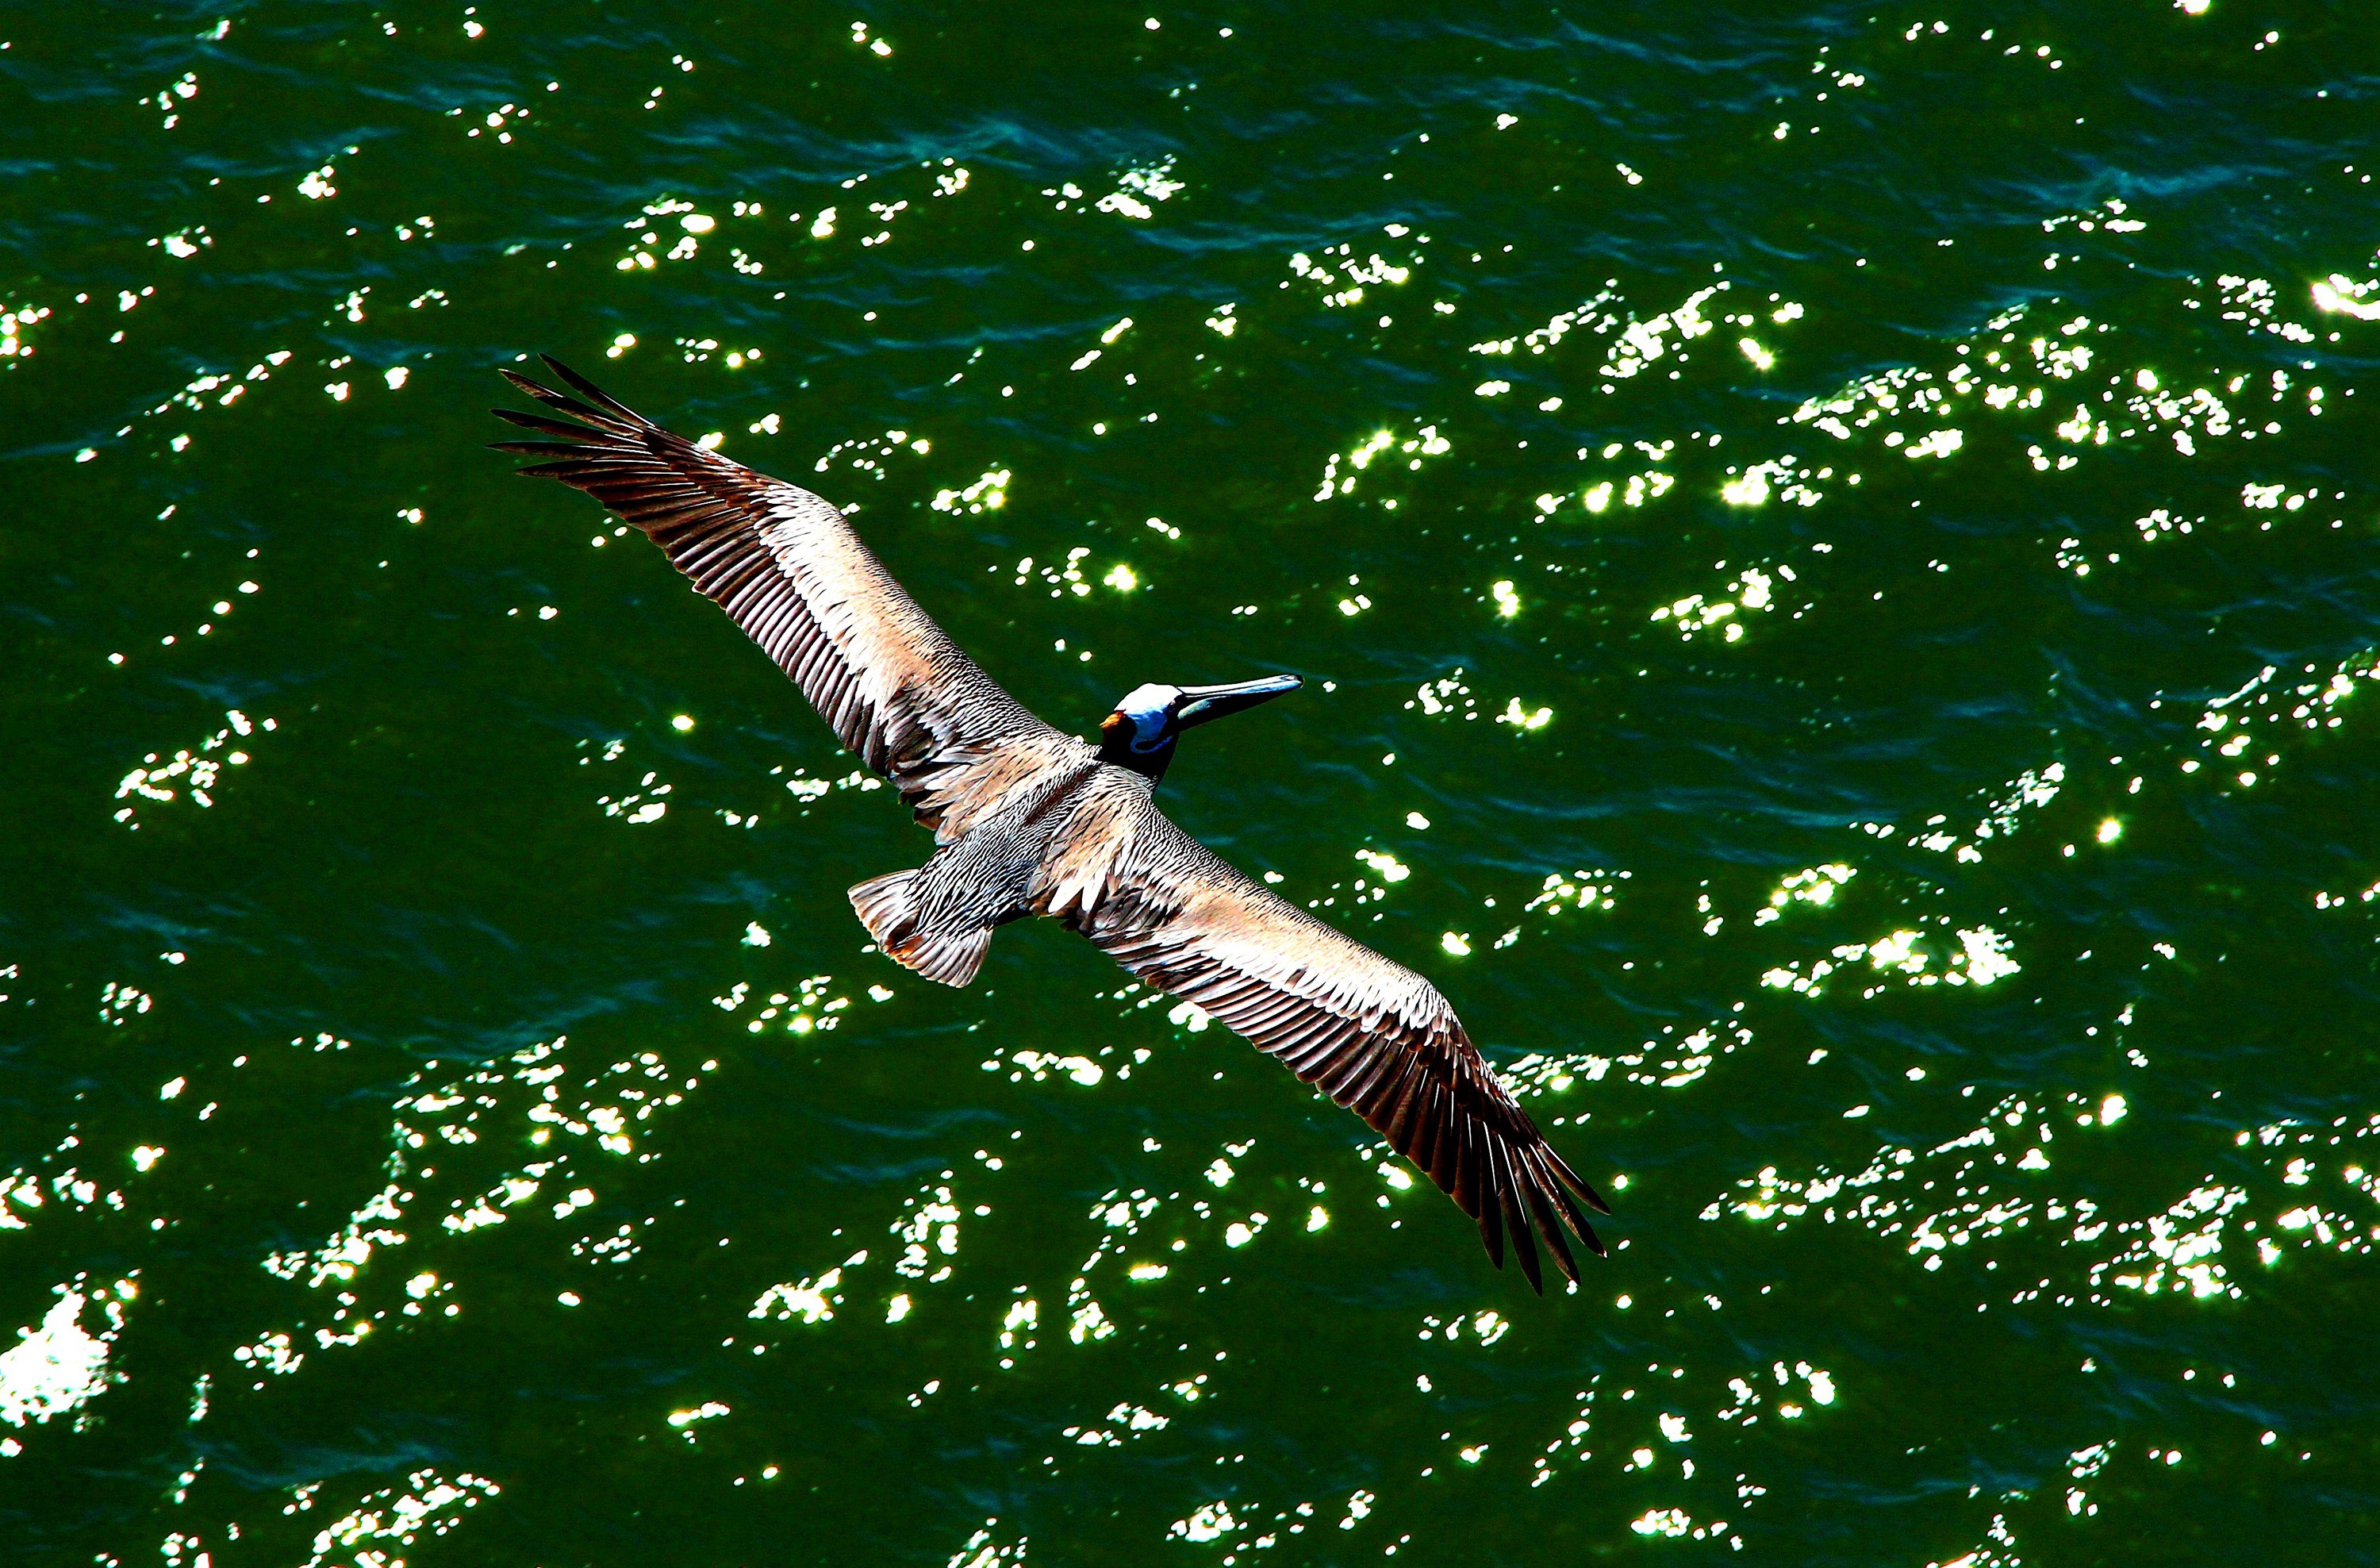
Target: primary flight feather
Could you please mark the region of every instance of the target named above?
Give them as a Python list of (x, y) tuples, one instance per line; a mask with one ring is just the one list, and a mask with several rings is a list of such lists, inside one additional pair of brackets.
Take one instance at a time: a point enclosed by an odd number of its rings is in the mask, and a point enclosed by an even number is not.
[(494, 411), (548, 439), (498, 443), (498, 449), (549, 459), (521, 469), (579, 488), (650, 538), (790, 675), (846, 746), (895, 787), (940, 845), (923, 867), (866, 881), (849, 892), (859, 917), (886, 955), (932, 979), (958, 987), (974, 979), (995, 927), (1030, 914), (1054, 917), (1100, 947), (1146, 984), (1191, 1002), (1364, 1119), (1477, 1222), (1489, 1257), (1500, 1269), (1507, 1233), (1531, 1285), (1543, 1289), (1535, 1237), (1542, 1238), (1566, 1276), (1578, 1277), (1564, 1229), (1603, 1252), (1580, 1204), (1609, 1209), (1550, 1147), (1499, 1081), (1435, 988), (1226, 865), (1169, 820), (1152, 798), (1182, 731), (1296, 688), (1295, 675), (1211, 687), (1142, 686), (1118, 702), (1095, 746), (1050, 726), (988, 676), (889, 575), (832, 505), (806, 490), (759, 473), (659, 428), (550, 357), (544, 361), (577, 397), (506, 371), (509, 382), (552, 412)]

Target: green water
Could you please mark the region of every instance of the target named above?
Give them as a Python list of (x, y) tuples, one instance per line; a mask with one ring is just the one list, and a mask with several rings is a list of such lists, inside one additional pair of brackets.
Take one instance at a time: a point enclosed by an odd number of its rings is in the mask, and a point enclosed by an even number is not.
[[(0, 504), (0, 1521), (9, 1562), (250, 1565), (1730, 1562), (1767, 1564), (2364, 1563), (2380, 1557), (2380, 1380), (2371, 1367), (2380, 1103), (2373, 1031), (2380, 560), (2374, 489), (2375, 31), (2356, 8), (2305, 0), (1840, 6), (1039, 7), (275, 4), (17, 7), (1, 14)], [(550, 350), (656, 418), (832, 499), (939, 620), (1028, 704), (1083, 733), (1131, 686), (1302, 672), (1305, 692), (1192, 736), (1161, 796), (1193, 833), (1439, 985), (1565, 1155), (1614, 1198), (1610, 1258), (1540, 1300), (1350, 1117), (1051, 925), (1003, 930), (974, 990), (944, 991), (868, 953), (843, 891), (930, 848), (759, 652), (581, 495), (508, 476), (496, 369)]]

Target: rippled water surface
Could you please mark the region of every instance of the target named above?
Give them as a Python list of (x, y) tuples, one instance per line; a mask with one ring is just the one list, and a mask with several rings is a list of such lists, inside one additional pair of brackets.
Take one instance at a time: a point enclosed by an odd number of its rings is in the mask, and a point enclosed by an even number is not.
[[(2380, 1381), (2372, 1369), (2380, 1093), (2374, 1034), (2380, 613), (2374, 446), (2378, 43), (2359, 8), (2308, 0), (1761, 5), (1099, 7), (167, 4), (19, 6), (2, 16), (0, 793), (0, 1520), (12, 1562), (294, 1565), (1732, 1561), (1767, 1564), (2371, 1562), (2380, 1555)], [(1200, 837), (1441, 987), (1560, 1149), (1614, 1197), (1610, 1258), (1539, 1299), (1352, 1118), (1052, 925), (1004, 930), (974, 990), (933, 988), (866, 949), (843, 890), (929, 848), (760, 653), (582, 495), (509, 477), (495, 371), (547, 350), (735, 458), (820, 489), (993, 675), (1078, 732), (1134, 685), (1302, 672), (1305, 692), (1191, 737), (1162, 797)]]

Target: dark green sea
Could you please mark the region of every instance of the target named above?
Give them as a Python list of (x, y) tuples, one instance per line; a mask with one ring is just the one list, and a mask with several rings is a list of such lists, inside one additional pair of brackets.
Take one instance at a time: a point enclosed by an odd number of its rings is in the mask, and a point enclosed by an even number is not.
[[(2380, 741), (2380, 18), (2325, 0), (1095, 6), (164, 3), (0, 6), (0, 1561), (172, 1568), (821, 1564), (2344, 1564), (2380, 1562), (2380, 1051), (2374, 1042)], [(1302, 673), (1304, 692), (1189, 737), (1160, 799), (1218, 852), (1438, 984), (1560, 1150), (1613, 1199), (1609, 1257), (1539, 1298), (1354, 1118), (1050, 922), (1005, 929), (973, 990), (933, 987), (868, 949), (844, 890), (931, 848), (759, 650), (584, 495), (513, 477), (487, 409), (543, 351), (726, 456), (820, 491), (996, 679), (1077, 734), (1134, 686)]]

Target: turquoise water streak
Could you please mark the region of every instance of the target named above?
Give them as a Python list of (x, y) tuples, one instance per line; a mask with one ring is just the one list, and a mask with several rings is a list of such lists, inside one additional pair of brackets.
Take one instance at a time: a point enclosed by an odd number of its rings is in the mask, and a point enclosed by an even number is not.
[[(2358, 8), (2303, 1), (1194, 8), (561, 5), (18, 6), (2, 18), (0, 789), (0, 1466), (10, 1562), (248, 1565), (1739, 1562), (1763, 1564), (2362, 1563), (2380, 1558), (2375, 1301), (2380, 579), (2373, 448), (2380, 42)], [(974, 990), (945, 991), (868, 952), (843, 890), (930, 848), (757, 650), (581, 495), (509, 477), (496, 370), (552, 351), (662, 421), (826, 495), (995, 678), (1078, 734), (1132, 686), (1303, 673), (1303, 692), (1190, 737), (1162, 798), (1193, 833), (1442, 988), (1562, 1152), (1614, 1198), (1610, 1258), (1540, 1300), (1351, 1117), (1052, 925), (1003, 930)]]

